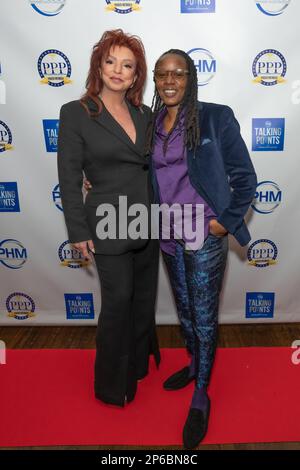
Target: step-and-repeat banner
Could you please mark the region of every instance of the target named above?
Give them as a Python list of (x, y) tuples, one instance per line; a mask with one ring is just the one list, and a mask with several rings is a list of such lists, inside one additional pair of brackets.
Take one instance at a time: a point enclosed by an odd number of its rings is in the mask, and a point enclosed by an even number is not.
[[(283, 322), (300, 321), (299, 196), (300, 154), (300, 91), (299, 30), (300, 4), (298, 0), (65, 0), (1, 0), (0, 11), (0, 241), (1, 308), (0, 325), (62, 324), (95, 324), (100, 307), (100, 291), (95, 266), (84, 262), (68, 242), (60, 198), (56, 160), (59, 110), (63, 103), (79, 98), (83, 93), (92, 48), (105, 30), (118, 28), (141, 37), (145, 46), (149, 71), (144, 103), (151, 105), (153, 90), (152, 72), (156, 59), (168, 48), (180, 48), (189, 53), (197, 66), (199, 100), (227, 104), (233, 108), (258, 175), (257, 192), (246, 218), (253, 238), (248, 247), (242, 248), (230, 237), (230, 253), (220, 308), (220, 323)], [(157, 312), (157, 323), (177, 323), (177, 317), (164, 267), (161, 263)]]

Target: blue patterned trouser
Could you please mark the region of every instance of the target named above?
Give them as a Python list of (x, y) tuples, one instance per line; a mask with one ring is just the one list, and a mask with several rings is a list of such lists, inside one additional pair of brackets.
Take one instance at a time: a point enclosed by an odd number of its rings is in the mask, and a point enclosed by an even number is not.
[(186, 251), (184, 245), (179, 242), (176, 243), (176, 251), (175, 256), (163, 253), (163, 257), (166, 264), (187, 349), (190, 354), (195, 355), (196, 387), (208, 386), (211, 371), (213, 364), (217, 342), (218, 314), (219, 296), (221, 289), (223, 276), (226, 264), (228, 248), (228, 236), (219, 237), (209, 234), (200, 250), (196, 251)]

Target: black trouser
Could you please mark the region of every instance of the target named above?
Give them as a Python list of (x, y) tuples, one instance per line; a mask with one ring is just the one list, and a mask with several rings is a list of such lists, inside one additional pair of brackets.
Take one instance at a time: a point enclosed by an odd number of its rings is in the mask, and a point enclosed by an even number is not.
[(150, 240), (144, 248), (119, 255), (108, 255), (96, 254), (95, 258), (101, 285), (101, 294), (102, 304), (98, 324), (96, 340), (95, 383), (95, 396), (107, 403), (123, 406), (126, 398), (128, 402), (134, 399), (137, 385), (137, 380), (147, 375), (148, 370), (149, 354), (154, 353), (157, 366), (160, 361), (160, 357), (155, 327), (155, 305), (157, 286), (159, 249), (157, 240)]

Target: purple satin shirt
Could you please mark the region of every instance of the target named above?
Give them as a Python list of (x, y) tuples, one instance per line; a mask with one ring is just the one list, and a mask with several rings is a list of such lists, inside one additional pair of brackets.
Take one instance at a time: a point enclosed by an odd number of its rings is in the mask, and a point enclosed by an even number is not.
[[(163, 203), (170, 205), (177, 203), (181, 205), (188, 204), (193, 204), (192, 215), (192, 228), (195, 229), (196, 225), (196, 214), (195, 205), (200, 204), (204, 206), (204, 240), (208, 236), (209, 230), (209, 222), (211, 218), (216, 218), (216, 215), (204, 199), (200, 196), (196, 190), (191, 184), (188, 174), (187, 157), (187, 153), (183, 146), (184, 131), (183, 124), (183, 115), (169, 138), (166, 153), (164, 156), (163, 146), (167, 133), (164, 129), (163, 124), (163, 120), (166, 114), (166, 110), (163, 110), (157, 120), (153, 156), (153, 160), (159, 188), (161, 205)], [(160, 237), (160, 245), (162, 250), (171, 255), (175, 255), (176, 241), (174, 238), (174, 230), (176, 230), (176, 221), (171, 219), (170, 234), (170, 239), (165, 240)], [(187, 242), (192, 241), (186, 238), (183, 230), (182, 242)]]

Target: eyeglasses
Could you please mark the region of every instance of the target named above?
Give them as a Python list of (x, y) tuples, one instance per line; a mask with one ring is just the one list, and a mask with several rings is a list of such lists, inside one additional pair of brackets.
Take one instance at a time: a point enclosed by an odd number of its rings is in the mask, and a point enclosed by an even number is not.
[(157, 70), (153, 70), (155, 80), (161, 81), (165, 79), (170, 75), (174, 79), (178, 81), (182, 80), (186, 77), (185, 76), (190, 74), (191, 73), (187, 70), (181, 69), (169, 70), (155, 69)]

